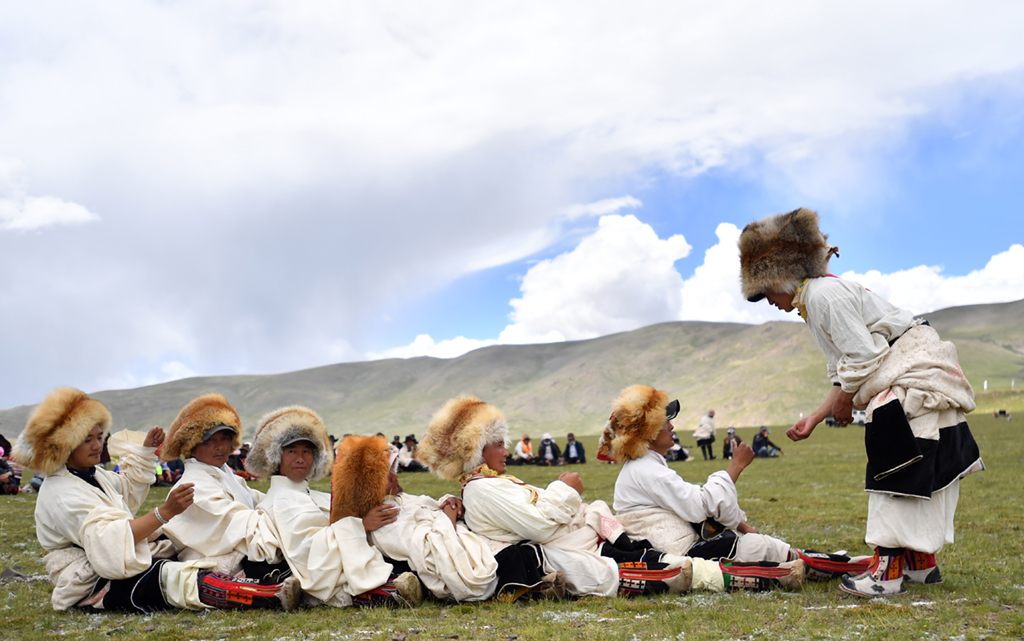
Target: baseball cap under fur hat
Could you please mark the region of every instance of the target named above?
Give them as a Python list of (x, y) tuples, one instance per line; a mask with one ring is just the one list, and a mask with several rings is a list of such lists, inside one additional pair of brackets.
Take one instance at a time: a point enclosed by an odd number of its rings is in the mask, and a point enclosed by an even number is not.
[(605, 460), (613, 460), (621, 463), (639, 458), (646, 454), (651, 443), (657, 436), (668, 419), (667, 408), (670, 402), (667, 393), (645, 385), (634, 385), (623, 390), (613, 405), (612, 413), (606, 425), (599, 444), (598, 455)]
[(250, 450), (244, 464), (246, 471), (260, 478), (267, 478), (277, 473), (280, 467), (283, 451), (286, 446), (297, 441), (310, 441), (316, 451), (306, 480), (316, 480), (325, 476), (333, 459), (333, 454), (325, 426), (321, 418), (311, 409), (301, 406), (288, 406), (271, 411), (261, 418)]
[(793, 293), (804, 279), (829, 275), (828, 262), (833, 253), (838, 254), (838, 250), (827, 243), (827, 236), (820, 232), (818, 214), (811, 209), (801, 208), (788, 213), (773, 215), (746, 225), (738, 242), (740, 253), (742, 294), (749, 302), (757, 302), (770, 292)]
[(242, 445), (241, 435), (242, 431), (241, 422), (236, 411), (221, 394), (207, 394), (192, 400), (181, 410), (169, 429), (167, 439), (161, 450), (161, 459), (168, 461), (175, 459), (180, 456), (189, 457), (196, 446), (201, 443), (207, 430), (222, 425), (232, 428), (235, 432), (231, 446), (237, 449)]
[(417, 459), (429, 466), (432, 471), (442, 478), (455, 481), (461, 474), (477, 467), (484, 462), (482, 453), (485, 445), (507, 441), (508, 430), (503, 411), (472, 396), (461, 396), (450, 400), (434, 414), (432, 421), (417, 449)]
[(368, 437), (356, 436), (348, 436), (340, 442), (337, 449), (331, 481), (332, 489), (330, 522), (333, 523), (343, 518), (353, 516), (361, 518), (371, 509), (381, 503), (387, 494), (389, 474), (391, 469), (391, 453), (390, 446), (385, 438), (377, 436)]
[(51, 474), (68, 461), (69, 456), (86, 438), (91, 430), (98, 424), (102, 430), (101, 438), (105, 438), (109, 431), (112, 420), (110, 412), (102, 403), (87, 396), (84, 392), (70, 387), (62, 387), (53, 391), (36, 407), (14, 445), (10, 458), (17, 463), (45, 474)]

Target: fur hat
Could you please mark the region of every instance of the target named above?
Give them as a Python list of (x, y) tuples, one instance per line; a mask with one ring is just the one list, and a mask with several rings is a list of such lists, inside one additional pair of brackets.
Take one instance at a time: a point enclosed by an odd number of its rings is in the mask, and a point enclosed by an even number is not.
[(348, 436), (341, 441), (338, 446), (332, 475), (331, 522), (335, 522), (343, 518), (353, 516), (361, 518), (372, 508), (380, 504), (387, 495), (389, 474), (391, 469), (391, 453), (389, 444), (384, 437), (374, 436), (370, 437)]
[(321, 418), (311, 409), (301, 406), (289, 406), (269, 412), (261, 418), (250, 450), (244, 464), (247, 471), (260, 478), (266, 478), (278, 472), (282, 458), (283, 450), (286, 445), (302, 440), (311, 442), (316, 450), (307, 480), (316, 480), (325, 476), (333, 459), (333, 454), (325, 426)]
[(613, 460), (621, 463), (642, 457), (667, 421), (667, 408), (670, 400), (666, 393), (644, 385), (634, 385), (624, 390), (614, 403), (612, 413), (604, 429), (598, 448), (598, 458), (604, 460)]
[(820, 231), (817, 213), (810, 209), (800, 208), (789, 213), (773, 215), (746, 225), (738, 241), (740, 253), (742, 293), (749, 302), (757, 302), (770, 292), (793, 293), (804, 279), (828, 275), (828, 260), (834, 252), (838, 256), (838, 248), (834, 248), (827, 243), (827, 236)]
[(460, 396), (446, 402), (444, 406), (434, 414), (432, 421), (417, 450), (417, 458), (430, 467), (432, 471), (442, 478), (455, 481), (463, 473), (484, 463), (482, 452), (486, 445), (499, 442), (506, 443), (508, 435), (508, 428), (501, 410), (472, 396)]
[(101, 426), (103, 439), (108, 434), (112, 420), (110, 412), (101, 402), (90, 398), (83, 392), (69, 387), (62, 387), (53, 391), (35, 408), (25, 428), (19, 436), (11, 454), (11, 459), (19, 464), (45, 474), (51, 474), (67, 461), (72, 452), (85, 440), (89, 433), (97, 424)]
[(196, 398), (190, 402), (181, 410), (169, 429), (166, 441), (161, 450), (161, 459), (169, 461), (181, 456), (189, 457), (196, 446), (200, 444), (206, 431), (221, 424), (230, 427), (236, 431), (232, 443), (234, 448), (239, 448), (242, 442), (241, 437), (242, 429), (241, 422), (236, 411), (221, 394), (208, 394)]

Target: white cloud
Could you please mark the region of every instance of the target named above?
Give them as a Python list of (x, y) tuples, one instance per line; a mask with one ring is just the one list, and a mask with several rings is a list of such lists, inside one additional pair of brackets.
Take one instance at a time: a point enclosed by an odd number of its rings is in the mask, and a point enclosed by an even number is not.
[(100, 217), (78, 204), (62, 200), (53, 196), (35, 197), (26, 196), (16, 199), (0, 199), (0, 230), (25, 231), (60, 225), (80, 224), (99, 221)]
[(562, 209), (562, 213), (567, 219), (572, 220), (585, 216), (600, 216), (614, 213), (624, 208), (640, 208), (642, 205), (641, 201), (628, 195), (623, 197), (605, 199), (591, 203), (585, 204), (575, 204)]

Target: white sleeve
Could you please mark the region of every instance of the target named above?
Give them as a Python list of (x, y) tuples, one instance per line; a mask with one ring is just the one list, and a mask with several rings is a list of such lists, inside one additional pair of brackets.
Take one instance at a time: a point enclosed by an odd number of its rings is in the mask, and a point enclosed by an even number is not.
[(148, 495), (149, 489), (156, 480), (155, 467), (158, 461), (155, 448), (148, 447), (128, 441), (118, 441), (110, 443), (110, 449), (117, 452), (119, 468), (120, 486), (121, 493), (132, 513), (136, 514)]
[(504, 479), (481, 479), (467, 484), (463, 494), (466, 513), (466, 522), (472, 531), (500, 541), (515, 542), (526, 540), (541, 543), (547, 541), (561, 525), (569, 523), (580, 509), (583, 500), (576, 491), (561, 481), (553, 481), (546, 490), (536, 489), (537, 499), (533, 502), (531, 489)]
[(747, 519), (744, 513), (739, 507), (737, 490), (730, 476), (724, 471), (715, 472), (708, 479), (703, 487), (689, 483), (670, 470), (671, 474), (660, 475), (654, 482), (654, 486), (649, 494), (660, 507), (670, 510), (686, 521), (697, 524), (708, 518), (713, 518), (727, 527), (733, 528)]
[(864, 381), (868, 379), (880, 365), (889, 348), (888, 343), (883, 336), (871, 333), (864, 322), (861, 310), (854, 300), (848, 297), (833, 298), (822, 311), (821, 326), (841, 355), (835, 365), (836, 375), (844, 391), (852, 393), (857, 391)]

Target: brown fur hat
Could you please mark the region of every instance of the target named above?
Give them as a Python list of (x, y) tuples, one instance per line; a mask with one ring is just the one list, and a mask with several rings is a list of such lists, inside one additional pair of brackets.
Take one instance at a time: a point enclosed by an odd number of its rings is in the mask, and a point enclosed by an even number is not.
[(221, 394), (206, 394), (191, 401), (182, 409), (168, 430), (168, 436), (160, 454), (162, 459), (169, 461), (181, 456), (190, 457), (194, 448), (202, 442), (203, 436), (208, 429), (223, 424), (234, 429), (233, 447), (238, 448), (242, 443), (242, 429), (241, 422), (236, 411)]
[(668, 393), (643, 385), (634, 385), (623, 390), (614, 403), (612, 413), (602, 435), (599, 446), (598, 457), (622, 463), (644, 456), (667, 420), (666, 409), (669, 403)]
[(390, 468), (390, 447), (385, 438), (378, 436), (369, 437), (355, 436), (347, 436), (338, 444), (332, 476), (331, 523), (335, 522), (343, 518), (353, 516), (361, 518), (372, 508), (380, 504), (387, 495)]
[(260, 478), (266, 478), (278, 473), (285, 443), (292, 442), (299, 438), (311, 442), (316, 450), (307, 480), (316, 480), (325, 476), (333, 459), (333, 454), (325, 426), (321, 418), (311, 409), (301, 406), (288, 406), (268, 413), (261, 418), (250, 450), (244, 464), (247, 471)]
[(417, 458), (443, 479), (456, 480), (464, 473), (484, 463), (482, 452), (486, 445), (500, 442), (507, 443), (508, 428), (501, 410), (472, 396), (460, 396), (446, 402), (444, 406), (434, 414), (430, 425), (417, 449)]
[(811, 209), (801, 208), (788, 213), (773, 215), (746, 225), (738, 241), (740, 252), (742, 292), (749, 302), (759, 301), (771, 292), (795, 294), (797, 288), (804, 279), (825, 276), (829, 273), (828, 262), (833, 253), (838, 254), (838, 249), (829, 245), (826, 237), (819, 229), (818, 214)]
[(85, 393), (71, 387), (61, 387), (52, 392), (36, 407), (15, 444), (10, 458), (19, 464), (45, 474), (51, 474), (67, 461), (71, 453), (85, 440), (89, 433), (98, 423), (101, 427), (103, 439), (108, 434), (112, 421), (111, 414), (102, 403), (89, 397)]

